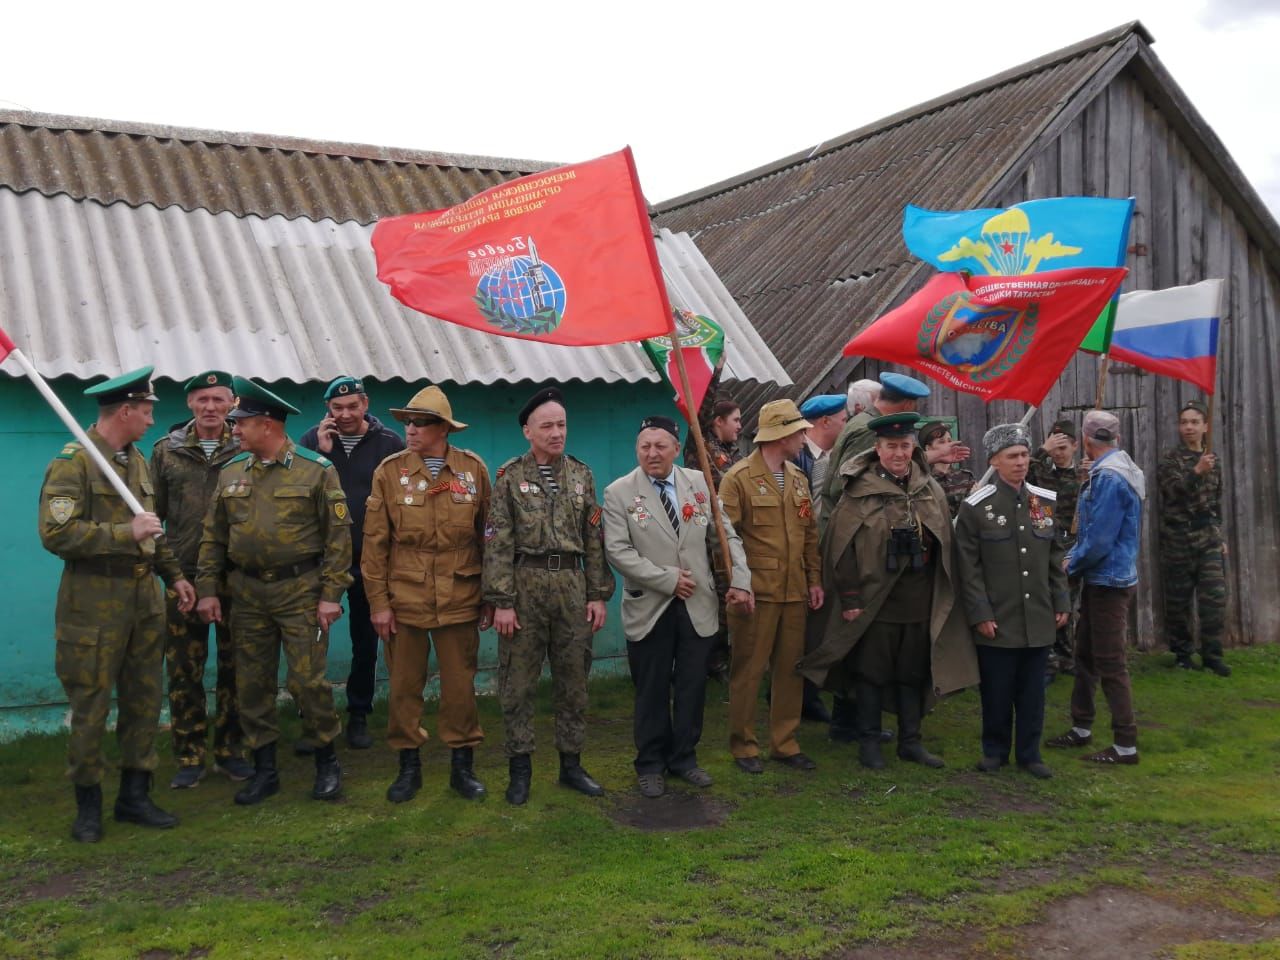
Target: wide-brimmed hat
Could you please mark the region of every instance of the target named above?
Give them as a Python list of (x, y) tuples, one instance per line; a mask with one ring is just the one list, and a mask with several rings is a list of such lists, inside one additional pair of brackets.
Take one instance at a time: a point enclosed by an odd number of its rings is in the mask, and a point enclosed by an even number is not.
[(438, 386), (430, 386), (421, 390), (412, 397), (405, 408), (392, 408), (390, 412), (399, 422), (406, 422), (410, 417), (435, 416), (449, 424), (452, 432), (466, 429), (468, 425), (453, 419), (451, 406), (443, 391)]
[(783, 399), (765, 404), (760, 411), (758, 419), (758, 427), (755, 439), (757, 443), (766, 442), (781, 439), (803, 430), (811, 428), (812, 424), (804, 418), (793, 400)]

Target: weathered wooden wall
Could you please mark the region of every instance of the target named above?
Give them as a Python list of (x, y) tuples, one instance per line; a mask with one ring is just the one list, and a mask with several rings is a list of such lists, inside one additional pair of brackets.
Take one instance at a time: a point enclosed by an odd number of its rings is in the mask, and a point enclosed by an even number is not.
[[(990, 204), (997, 207), (1039, 197), (1085, 195), (1137, 198), (1126, 265), (1130, 272), (1122, 290), (1157, 289), (1219, 277), (1228, 279), (1229, 299), (1220, 332), (1218, 386), (1212, 440), (1225, 470), (1224, 532), (1228, 547), (1228, 644), (1280, 641), (1280, 485), (1276, 464), (1280, 402), (1280, 278), (1175, 128), (1131, 71), (1122, 72), (1055, 138), (1040, 148), (1020, 177)], [(1108, 373), (1104, 403), (1123, 421), (1122, 445), (1146, 472), (1149, 487), (1138, 593), (1132, 623), (1139, 647), (1164, 646), (1158, 562), (1156, 466), (1161, 451), (1177, 443), (1176, 422), (1181, 403), (1201, 396), (1190, 384), (1150, 374), (1125, 364), (1112, 363)], [(1049, 394), (1032, 424), (1037, 436), (1061, 414), (1077, 416), (1093, 406), (1101, 360), (1081, 352)], [(984, 405), (975, 398), (938, 389), (928, 403), (928, 412), (959, 417), (961, 435), (975, 446), (989, 425), (1020, 419), (1026, 407), (1009, 401)], [(855, 376), (873, 375), (879, 366), (870, 361)]]

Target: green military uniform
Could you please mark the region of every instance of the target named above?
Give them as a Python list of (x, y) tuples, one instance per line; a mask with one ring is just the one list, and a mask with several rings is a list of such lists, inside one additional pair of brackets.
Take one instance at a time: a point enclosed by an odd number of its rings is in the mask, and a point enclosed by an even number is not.
[[(218, 484), (219, 471), (239, 452), (238, 443), (226, 428), (209, 456), (199, 442), (194, 422), (177, 427), (155, 443), (150, 457), (157, 515), (166, 526), (166, 535), (188, 579), (194, 581), (205, 516)], [(194, 611), (185, 614), (178, 612), (176, 596), (168, 600), (165, 652), (173, 750), (179, 766), (204, 766), (206, 746), (207, 700), (204, 684), (209, 628)], [(219, 762), (242, 755), (242, 737), (236, 704), (234, 658), (229, 629), (224, 623), (215, 625), (217, 675), (213, 743), (215, 761)], [(229, 609), (229, 598), (222, 594), (224, 616)]]
[(933, 471), (933, 478), (937, 481), (944, 491), (950, 515), (953, 519), (958, 516), (961, 504), (972, 490), (976, 482), (976, 477), (971, 471), (961, 468), (948, 468), (944, 473)]
[(616, 584), (604, 556), (601, 513), (590, 468), (568, 454), (550, 463), (555, 489), (550, 488), (531, 452), (506, 462), (498, 471), (488, 523), (483, 562), (483, 600), (498, 609), (514, 608), (521, 628), (512, 639), (499, 641), (499, 687), (506, 732), (507, 757), (532, 753), (534, 746), (533, 714), (535, 694), (544, 659), (550, 659), (556, 719), (556, 746), (561, 753), (579, 754), (584, 743), (587, 679), (592, 658), (591, 631), (584, 612), (586, 602), (609, 600)]
[(1160, 499), (1159, 526), (1161, 571), (1165, 613), (1165, 628), (1170, 649), (1184, 663), (1195, 650), (1190, 625), (1190, 608), (1194, 597), (1199, 617), (1201, 658), (1208, 666), (1221, 660), (1226, 604), (1226, 592), (1221, 527), (1222, 471), (1217, 463), (1202, 477), (1193, 471), (1203, 453), (1180, 444), (1163, 455), (1156, 470)]
[[(170, 585), (183, 578), (183, 571), (165, 541), (134, 541), (130, 528), (133, 513), (78, 443), (68, 443), (47, 468), (40, 496), (39, 531), (44, 547), (65, 561), (55, 610), (56, 672), (71, 705), (68, 777), (78, 786), (97, 785), (103, 777), (101, 746), (115, 686), (118, 700), (117, 735), (123, 769), (151, 771), (157, 767), (155, 741), (161, 704), (161, 666), (164, 630), (164, 601), (156, 572)], [(147, 511), (155, 510), (154, 491), (144, 455), (131, 444), (118, 453), (91, 427), (86, 433)]]
[[(1054, 507), (1055, 535), (1065, 552), (1075, 544), (1075, 511), (1081, 485), (1087, 474), (1076, 462), (1064, 467), (1057, 466), (1046, 451), (1038, 450), (1032, 456), (1027, 475), (1027, 482), (1054, 492), (1056, 499)], [(1072, 613), (1067, 624), (1057, 630), (1055, 640), (1049, 655), (1049, 670), (1051, 674), (1074, 672), (1074, 637), (1076, 614), (1082, 583), (1079, 577), (1071, 577), (1069, 581), (1070, 609)]]
[(220, 471), (217, 490), (206, 520), (200, 548), (196, 588), (201, 599), (218, 595), (224, 577), (232, 603), (230, 622), (235, 658), (241, 720), (247, 745), (255, 749), (277, 741), (276, 703), (280, 648), (284, 647), (290, 689), (298, 696), (305, 727), (318, 746), (329, 744), (341, 732), (330, 685), (325, 676), (329, 636), (317, 630), (317, 601), (339, 602), (351, 579), (351, 524), (346, 498), (332, 462), (287, 440), (277, 459), (266, 463), (247, 451), (236, 456)]
[(874, 409), (870, 411), (865, 410), (848, 419), (829, 454), (829, 460), (821, 496), (821, 507), (819, 515), (820, 527), (825, 530), (826, 520), (834, 509), (843, 491), (845, 478), (841, 475), (841, 468), (851, 458), (875, 445), (876, 436), (867, 425), (877, 415)]

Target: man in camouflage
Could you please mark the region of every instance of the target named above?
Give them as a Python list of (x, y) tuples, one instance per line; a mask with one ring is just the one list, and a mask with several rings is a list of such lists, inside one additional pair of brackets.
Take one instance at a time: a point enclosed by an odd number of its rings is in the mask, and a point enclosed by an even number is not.
[(341, 773), (333, 742), (342, 730), (325, 673), (330, 625), (341, 616), (340, 598), (351, 580), (350, 514), (336, 470), (326, 458), (293, 444), (285, 432), (285, 419), (297, 409), (257, 384), (236, 376), (233, 383), (238, 405), (228, 415), (236, 422), (233, 431), (244, 451), (224, 466), (204, 526), (197, 571), (198, 610), (205, 622), (223, 622), (219, 591), (224, 578), (231, 601), (230, 626), (235, 653), (240, 715), (246, 742), (253, 751), (254, 775), (234, 798), (239, 805), (257, 804), (280, 790), (276, 764), (278, 663), (282, 647), (287, 661), (289, 687), (296, 695), (306, 731), (316, 740), (314, 799), (336, 799), (341, 787)]
[(505, 798), (515, 806), (527, 802), (531, 781), (531, 755), (534, 749), (533, 713), (535, 697), (544, 659), (550, 658), (556, 719), (556, 744), (560, 754), (560, 783), (593, 797), (604, 791), (579, 763), (585, 738), (587, 680), (592, 658), (591, 636), (605, 624), (606, 604), (616, 586), (603, 552), (602, 515), (591, 472), (585, 464), (565, 454), (566, 416), (561, 391), (549, 388), (538, 391), (523, 407), (518, 418), (531, 450), (498, 469), (485, 539), (482, 585), (484, 603), (494, 606), (494, 625), (499, 635), (499, 691), (505, 726), (510, 779)]
[[(1027, 477), (1028, 482), (1052, 491), (1056, 494), (1055, 515), (1055, 535), (1064, 550), (1069, 552), (1076, 541), (1075, 513), (1080, 487), (1088, 473), (1075, 461), (1079, 446), (1077, 429), (1073, 419), (1063, 418), (1054, 422), (1041, 448), (1033, 454)], [(1074, 672), (1074, 638), (1082, 579), (1071, 576), (1069, 583), (1071, 614), (1066, 624), (1057, 629), (1054, 643), (1049, 653), (1046, 680), (1048, 684), (1059, 672), (1071, 676)]]
[[(960, 505), (976, 484), (976, 479), (973, 473), (952, 463), (938, 462), (932, 464), (932, 475), (942, 488), (945, 493), (950, 516), (954, 519), (958, 516)], [(946, 423), (941, 421), (932, 421), (921, 426), (918, 432), (918, 441), (920, 448), (924, 450), (927, 456), (930, 451), (943, 448), (949, 448), (953, 441), (950, 429)]]
[(1161, 571), (1165, 610), (1165, 626), (1170, 647), (1179, 668), (1194, 669), (1192, 658), (1194, 647), (1190, 626), (1190, 608), (1194, 597), (1199, 618), (1201, 659), (1204, 667), (1223, 677), (1231, 675), (1230, 667), (1222, 660), (1222, 639), (1225, 619), (1226, 593), (1223, 560), (1225, 551), (1221, 531), (1222, 474), (1216, 456), (1204, 448), (1208, 425), (1207, 407), (1196, 400), (1184, 404), (1179, 415), (1180, 444), (1163, 454), (1156, 473), (1160, 497), (1159, 523)]
[[(193, 418), (175, 426), (154, 444), (151, 457), (151, 473), (155, 489), (156, 513), (166, 527), (167, 538), (188, 580), (194, 581), (204, 518), (217, 486), (219, 471), (239, 450), (225, 419), (233, 403), (230, 374), (212, 369), (194, 377), (185, 384), (186, 401)], [(167, 607), (167, 636), (165, 645), (172, 742), (178, 769), (169, 786), (176, 789), (195, 787), (205, 775), (207, 701), (204, 680), (210, 630), (193, 611), (180, 612), (175, 598), (170, 596)], [(253, 772), (244, 758), (235, 689), (234, 656), (227, 627), (215, 626), (217, 675), (213, 744), (215, 768), (234, 781), (245, 781)], [(224, 610), (229, 610), (229, 600), (222, 595)]]
[(55, 610), (56, 672), (69, 700), (70, 716), (67, 775), (74, 785), (77, 813), (71, 836), (78, 842), (97, 842), (101, 837), (103, 759), (101, 745), (115, 688), (118, 703), (117, 734), (121, 757), (121, 786), (114, 810), (115, 820), (162, 828), (175, 826), (178, 819), (157, 807), (149, 798), (150, 776), (158, 764), (155, 743), (160, 707), (165, 603), (154, 574), (159, 573), (176, 595), (179, 611), (191, 610), (196, 594), (162, 535), (145, 456), (133, 446), (154, 422), (150, 365), (85, 390), (99, 405), (99, 419), (86, 435), (144, 508), (135, 516), (80, 443), (69, 443), (47, 468), (39, 501), (39, 533), (44, 547), (65, 561)]

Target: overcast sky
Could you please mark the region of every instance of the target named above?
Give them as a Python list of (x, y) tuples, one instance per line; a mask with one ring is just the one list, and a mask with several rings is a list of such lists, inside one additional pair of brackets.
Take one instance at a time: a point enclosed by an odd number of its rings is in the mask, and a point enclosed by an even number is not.
[(1280, 0), (1074, 0), (1070, 3), (979, 4), (933, 0), (823, 3), (684, 0), (494, 2), (335, 3), (83, 3), (76, 0), (45, 7), (28, 3), (5, 9), (7, 43), (0, 61), (0, 106), (74, 115), (570, 163), (633, 145), (648, 200), (665, 200), (828, 140), (881, 117), (1134, 19), (1141, 19), (1157, 40), (1153, 48), (1272, 208), (1280, 211), (1280, 127), (1275, 100), (1280, 90)]

